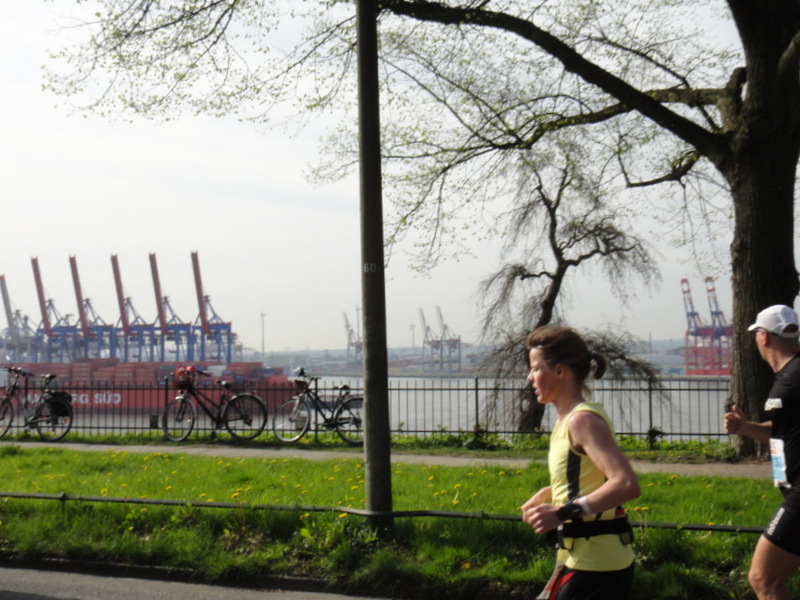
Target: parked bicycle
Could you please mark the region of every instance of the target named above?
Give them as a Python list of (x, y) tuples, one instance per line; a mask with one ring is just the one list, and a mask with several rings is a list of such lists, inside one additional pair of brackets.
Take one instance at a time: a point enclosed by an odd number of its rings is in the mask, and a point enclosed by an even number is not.
[[(27, 379), (34, 377), (32, 373), (18, 367), (1, 367), (9, 373), (4, 394), (0, 399), (0, 438), (7, 434), (13, 423), (16, 415), (22, 419), (22, 427), (37, 432), (40, 438), (47, 441), (57, 441), (65, 437), (72, 427), (73, 419), (72, 397), (69, 393), (59, 390), (51, 390), (50, 385), (57, 375), (51, 374), (42, 376), (41, 393), (37, 399), (29, 401)], [(24, 379), (24, 385), (20, 384)]]
[(352, 445), (363, 445), (363, 397), (350, 396), (350, 388), (346, 385), (339, 387), (337, 396), (331, 401), (327, 402), (321, 398), (316, 389), (311, 387), (321, 378), (306, 376), (304, 369), (300, 369), (298, 376), (294, 381), (298, 394), (280, 404), (273, 417), (273, 432), (280, 441), (290, 443), (299, 440), (310, 430), (312, 423), (312, 412), (315, 417), (315, 425), (320, 426), (327, 430), (335, 430), (344, 441)]
[(211, 374), (191, 366), (184, 366), (177, 369), (175, 377), (175, 387), (182, 391), (174, 399), (168, 402), (164, 412), (162, 426), (167, 440), (178, 442), (186, 440), (193, 431), (197, 415), (196, 405), (200, 407), (211, 420), (213, 424), (213, 433), (224, 428), (234, 437), (243, 440), (250, 440), (258, 436), (263, 430), (267, 422), (267, 410), (262, 400), (253, 394), (246, 393), (232, 394), (232, 382), (220, 380), (215, 381), (220, 388), (219, 398), (215, 400), (197, 387), (196, 375), (209, 377)]

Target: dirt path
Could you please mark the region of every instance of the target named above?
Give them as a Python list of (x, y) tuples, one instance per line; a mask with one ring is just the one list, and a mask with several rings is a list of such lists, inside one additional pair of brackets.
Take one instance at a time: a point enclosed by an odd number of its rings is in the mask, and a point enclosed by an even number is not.
[(766, 461), (752, 461), (737, 463), (729, 463), (719, 462), (698, 464), (686, 463), (656, 463), (634, 460), (632, 464), (636, 473), (671, 473), (679, 475), (688, 475), (731, 477), (758, 478), (770, 479), (772, 475), (771, 464)]
[[(300, 458), (318, 460), (345, 458), (350, 458), (361, 455), (359, 449), (328, 451), (309, 450), (290, 446), (274, 448), (253, 448), (222, 445), (205, 445), (189, 444), (184, 446), (162, 445), (126, 445), (84, 444), (64, 442), (52, 445), (62, 448), (83, 451), (107, 451), (114, 450), (135, 453), (154, 453), (158, 452), (174, 454), (182, 453), (214, 456), (245, 457)], [(771, 467), (768, 461), (752, 461), (737, 463), (657, 463), (633, 459), (632, 464), (636, 473), (668, 473), (682, 475), (758, 478), (771, 478)], [(430, 454), (415, 454), (393, 453), (391, 459), (393, 463), (418, 464), (437, 464), (449, 466), (496, 465), (511, 467), (525, 467), (529, 461), (523, 458), (462, 456), (442, 453)], [(51, 445), (38, 442), (26, 442), (22, 444), (11, 442), (0, 442), (0, 446), (5, 445), (42, 446)]]

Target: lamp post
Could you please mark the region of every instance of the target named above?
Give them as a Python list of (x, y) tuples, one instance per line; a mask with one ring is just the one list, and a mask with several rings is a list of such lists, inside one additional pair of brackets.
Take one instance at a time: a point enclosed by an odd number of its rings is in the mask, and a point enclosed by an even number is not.
[(264, 322), (265, 314), (262, 308), (261, 317), (261, 361), (264, 362), (265, 358), (265, 327)]
[[(358, 59), (358, 94), (360, 177), (362, 305), (364, 340), (363, 344), (365, 439), (364, 450), (366, 487), (365, 491), (366, 509), (377, 512), (388, 512), (392, 510), (389, 415), (388, 404), (388, 354), (387, 349), (382, 192), (381, 185), (381, 159), (379, 99), (378, 48), (378, 0), (357, 0), (356, 7)], [(375, 525), (390, 525), (390, 519), (374, 518)]]

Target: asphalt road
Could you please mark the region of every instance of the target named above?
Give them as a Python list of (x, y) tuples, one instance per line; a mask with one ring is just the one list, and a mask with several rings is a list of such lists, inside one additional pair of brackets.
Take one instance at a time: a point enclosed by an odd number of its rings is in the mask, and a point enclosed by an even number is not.
[(58, 571), (48, 571), (11, 568), (0, 568), (0, 600), (212, 600), (360, 600), (369, 600), (363, 597), (304, 591), (285, 591), (270, 589), (249, 589), (234, 587), (225, 587), (157, 580), (83, 574)]

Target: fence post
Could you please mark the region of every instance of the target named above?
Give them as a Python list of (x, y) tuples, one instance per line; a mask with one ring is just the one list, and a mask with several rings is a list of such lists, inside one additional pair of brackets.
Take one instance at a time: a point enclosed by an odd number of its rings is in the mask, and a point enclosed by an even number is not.
[(477, 436), (480, 429), (479, 416), (479, 379), (476, 375), (474, 378), (474, 390), (475, 412), (475, 420), (474, 431)]

